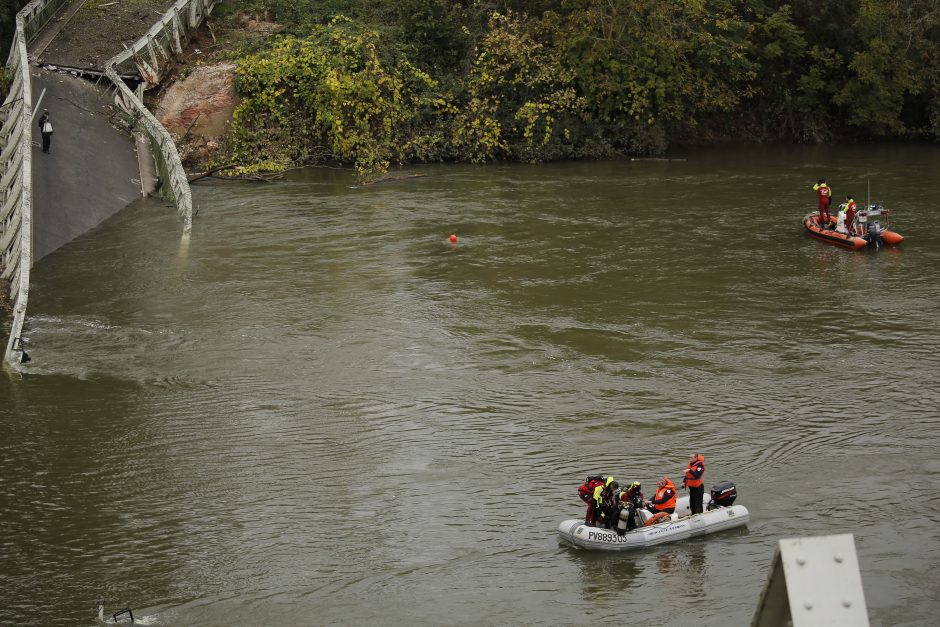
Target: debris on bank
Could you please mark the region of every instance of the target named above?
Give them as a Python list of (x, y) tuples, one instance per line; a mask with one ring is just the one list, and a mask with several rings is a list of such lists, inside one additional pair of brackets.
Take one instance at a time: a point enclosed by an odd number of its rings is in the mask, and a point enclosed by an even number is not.
[(146, 33), (175, 2), (171, 0), (121, 0), (117, 2), (102, 0), (86, 0), (41, 54), (40, 62), (64, 67), (103, 70), (105, 62), (130, 46)]

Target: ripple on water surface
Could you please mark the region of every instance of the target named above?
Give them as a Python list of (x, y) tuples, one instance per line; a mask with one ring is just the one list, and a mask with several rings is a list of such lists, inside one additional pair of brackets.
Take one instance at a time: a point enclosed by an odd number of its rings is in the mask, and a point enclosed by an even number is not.
[[(71, 623), (91, 617), (97, 597), (140, 607), (165, 624), (351, 624), (585, 624), (598, 611), (626, 611), (641, 624), (660, 620), (664, 606), (678, 623), (737, 624), (749, 621), (778, 537), (855, 532), (873, 621), (917, 624), (936, 614), (937, 502), (938, 304), (936, 217), (927, 208), (940, 182), (926, 175), (917, 191), (891, 190), (898, 216), (922, 216), (906, 223), (903, 251), (853, 254), (809, 241), (798, 230), (818, 156), (782, 151), (741, 160), (731, 153), (680, 162), (621, 162), (523, 167), (428, 167), (427, 176), (391, 185), (355, 187), (347, 172), (306, 171), (277, 186), (211, 185), (194, 189), (199, 212), (191, 239), (181, 245), (176, 217), (160, 203), (142, 202), (35, 266), (28, 328), (34, 360), (23, 379), (8, 383), (0, 453), (3, 565), (0, 622)], [(603, 556), (558, 545), (557, 522), (583, 513), (574, 489), (589, 471), (641, 480), (649, 494), (663, 472), (678, 480), (692, 450), (706, 453), (709, 482), (733, 478), (753, 516), (748, 528), (633, 555)]]

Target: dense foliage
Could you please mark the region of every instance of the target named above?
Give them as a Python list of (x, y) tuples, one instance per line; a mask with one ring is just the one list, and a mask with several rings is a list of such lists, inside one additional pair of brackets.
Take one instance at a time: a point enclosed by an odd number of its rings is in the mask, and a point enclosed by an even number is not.
[(15, 29), (15, 16), (18, 11), (29, 2), (27, 0), (0, 0), (0, 101), (1, 103), (7, 92), (10, 78), (5, 70), (5, 63), (9, 56)]
[(788, 4), (748, 0), (241, 0), (241, 9), (264, 13), (288, 26), (286, 31), (240, 60), (237, 84), (243, 99), (236, 113), (232, 146), (238, 160), (282, 164), (330, 159), (356, 163), (362, 171), (380, 170), (392, 163), (419, 160), (543, 160), (624, 153), (657, 153), (673, 143), (755, 140), (823, 141), (836, 138), (903, 137), (940, 138), (940, 5), (934, 0), (794, 0)]
[(0, 4), (0, 59), (5, 62), (9, 53), (15, 27), (15, 16), (30, 0), (3, 0)]

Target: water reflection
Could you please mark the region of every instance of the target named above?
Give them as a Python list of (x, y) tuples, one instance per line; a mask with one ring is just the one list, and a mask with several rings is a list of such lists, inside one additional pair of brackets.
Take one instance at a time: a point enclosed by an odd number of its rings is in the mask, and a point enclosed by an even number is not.
[(590, 604), (607, 601), (619, 597), (628, 590), (642, 574), (642, 568), (634, 553), (607, 553), (582, 550), (567, 546), (565, 552), (578, 566), (580, 578), (580, 598)]

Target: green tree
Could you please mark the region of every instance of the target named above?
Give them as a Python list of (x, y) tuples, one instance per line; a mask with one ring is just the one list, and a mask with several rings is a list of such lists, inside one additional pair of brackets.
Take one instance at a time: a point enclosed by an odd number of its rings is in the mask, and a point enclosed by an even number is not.
[(12, 44), (13, 35), (15, 30), (15, 15), (27, 4), (29, 0), (4, 0), (0, 5), (0, 65), (5, 64)]
[[(859, 44), (849, 64), (849, 78), (836, 97), (836, 102), (847, 110), (849, 123), (875, 135), (898, 135), (925, 130), (937, 134), (938, 95), (937, 91), (940, 50), (940, 7), (934, 1), (910, 0), (887, 2), (880, 0), (862, 0), (858, 21), (855, 26)], [(924, 128), (913, 128), (905, 119), (905, 108), (907, 119)]]
[(354, 163), (361, 172), (383, 171), (391, 162), (399, 162), (420, 154), (427, 142), (415, 120), (436, 105), (432, 91), (436, 85), (431, 78), (406, 61), (387, 68), (378, 56), (376, 31), (348, 32), (342, 27), (350, 25), (350, 21), (338, 16), (328, 25), (316, 28), (312, 36), (302, 39), (291, 36), (279, 38), (268, 51), (243, 59), (237, 70), (237, 87), (243, 98), (234, 114), (233, 133), (235, 157), (243, 163), (261, 162), (282, 167), (290, 163), (306, 163), (325, 158)]
[(732, 4), (718, 1), (676, 0), (665, 2), (658, 0), (609, 1), (605, 0), (566, 0), (565, 5), (570, 14), (565, 34), (568, 62), (576, 74), (578, 89), (590, 103), (595, 128), (620, 147), (631, 151), (662, 150), (668, 134), (683, 133), (696, 126), (701, 114), (731, 111), (752, 88), (748, 82), (756, 68), (748, 57), (747, 24), (737, 16)]
[(489, 28), (481, 42), (467, 78), (464, 97), (466, 104), (454, 116), (453, 141), (457, 157), (478, 161), (509, 157), (531, 162), (571, 155), (574, 151), (570, 123), (583, 113), (585, 103), (573, 87), (574, 75), (566, 65), (563, 53), (552, 44), (561, 22), (557, 15), (548, 12), (543, 19), (531, 19), (524, 15), (509, 11), (504, 14), (495, 12), (490, 16)]

